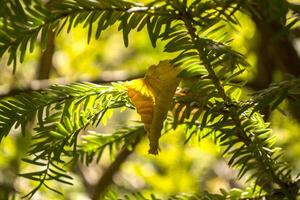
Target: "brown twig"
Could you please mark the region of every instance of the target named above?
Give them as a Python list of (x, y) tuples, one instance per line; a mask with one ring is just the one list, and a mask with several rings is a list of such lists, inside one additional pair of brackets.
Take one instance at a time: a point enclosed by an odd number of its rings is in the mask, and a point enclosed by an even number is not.
[(134, 151), (134, 149), (141, 139), (141, 137), (137, 137), (135, 141), (133, 142), (132, 146), (132, 150), (125, 148), (121, 150), (115, 159), (115, 161), (110, 165), (94, 187), (94, 192), (92, 196), (92, 200), (98, 200), (112, 182), (113, 177), (120, 167), (126, 160), (130, 154)]
[[(23, 93), (25, 93), (37, 91), (41, 91), (47, 89), (52, 85), (56, 84), (65, 85), (72, 83), (66, 79), (62, 78), (58, 78), (56, 79), (50, 80), (46, 79), (42, 80), (34, 80), (27, 86), (23, 88), (16, 88), (9, 91), (10, 92), (2, 93), (0, 91), (0, 99), (16, 95)], [(132, 80), (133, 79), (140, 78), (144, 75), (136, 75), (132, 76), (125, 76), (121, 78), (113, 78), (109, 80), (101, 78), (89, 80), (79, 80), (73, 82), (88, 82), (98, 84), (107, 84), (112, 82)]]

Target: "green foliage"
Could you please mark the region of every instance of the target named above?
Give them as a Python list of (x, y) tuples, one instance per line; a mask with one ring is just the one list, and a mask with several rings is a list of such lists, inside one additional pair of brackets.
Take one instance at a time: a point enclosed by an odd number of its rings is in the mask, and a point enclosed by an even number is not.
[[(71, 179), (62, 168), (66, 164), (63, 158), (70, 158), (70, 162), (75, 161), (79, 156), (84, 159), (87, 165), (91, 161), (97, 151), (99, 159), (102, 151), (107, 147), (111, 149), (116, 145), (124, 143), (124, 148), (128, 148), (131, 142), (128, 140), (138, 136), (136, 132), (140, 134), (141, 130), (137, 131), (127, 129), (117, 131), (114, 135), (104, 137), (96, 136), (92, 134), (84, 137), (85, 143), (84, 142), (78, 150), (78, 139), (80, 131), (84, 130), (87, 126), (92, 125), (97, 126), (106, 116), (107, 112), (111, 109), (123, 107), (132, 107), (120, 85), (116, 84), (113, 86), (99, 86), (88, 83), (78, 83), (66, 86), (52, 86), (49, 90), (38, 93), (25, 94), (10, 98), (1, 101), (1, 115), (0, 138), (6, 136), (12, 127), (17, 128), (21, 126), (22, 133), (25, 134), (26, 125), (36, 116), (37, 120), (37, 125), (34, 130), (33, 143), (28, 152), (30, 159), (22, 160), (33, 165), (41, 166), (43, 169), (40, 171), (23, 174), (20, 176), (41, 182), (36, 188), (28, 194), (31, 197), (39, 187), (43, 185), (50, 189), (46, 182), (53, 180), (69, 184), (65, 179)], [(88, 145), (92, 138), (95, 145)], [(106, 137), (106, 142), (102, 141)]]
[[(271, 111), (277, 108), (282, 101), (287, 98), (299, 99), (299, 80), (295, 79), (276, 84), (265, 90), (257, 92), (247, 100), (239, 100), (240, 89), (245, 84), (240, 78), (249, 65), (241, 54), (230, 47), (230, 40), (222, 29), (227, 25), (240, 24), (235, 16), (236, 12), (244, 9), (253, 12), (260, 2), (267, 9), (260, 18), (272, 13), (270, 20), (278, 20), (289, 29), (292, 24), (287, 24), (285, 15), (290, 7), (294, 13), (293, 17), (298, 20), (298, 6), (281, 1), (276, 4), (253, 1), (192, 1), (182, 0), (154, 1), (146, 5), (117, 0), (94, 1), (90, 0), (75, 0), (52, 1), (45, 6), (39, 1), (28, 2), (24, 0), (0, 3), (0, 10), (6, 10), (0, 20), (0, 57), (7, 53), (9, 57), (8, 64), (12, 63), (16, 64), (18, 59), (22, 62), (27, 50), (33, 51), (35, 42), (40, 38), (42, 48), (45, 48), (48, 32), (53, 31), (57, 34), (65, 28), (68, 32), (80, 24), (88, 30), (87, 39), (89, 43), (94, 32), (97, 40), (102, 32), (118, 22), (118, 30), (122, 31), (125, 46), (129, 45), (128, 36), (131, 31), (146, 29), (153, 47), (155, 47), (158, 40), (166, 41), (165, 51), (178, 54), (172, 61), (175, 67), (181, 67), (182, 88), (175, 98), (174, 114), (167, 119), (174, 129), (180, 126), (186, 126), (187, 142), (196, 135), (199, 139), (210, 136), (222, 149), (230, 167), (238, 169), (238, 179), (247, 176), (247, 180), (253, 183), (253, 193), (245, 198), (258, 197), (262, 194), (271, 198), (286, 197), (292, 199), (296, 197), (299, 189), (298, 182), (293, 177), (288, 164), (284, 162), (283, 153), (276, 145), (269, 123), (264, 121), (263, 116), (266, 106)], [(53, 86), (48, 90), (15, 96), (0, 101), (0, 139), (8, 135), (12, 129), (20, 127), (24, 135), (26, 125), (36, 117), (37, 121), (31, 147), (28, 152), (29, 157), (23, 160), (38, 167), (42, 170), (19, 175), (40, 183), (27, 195), (31, 197), (42, 185), (57, 192), (55, 189), (49, 187), (47, 183), (53, 180), (71, 185), (71, 179), (66, 170), (66, 158), (71, 163), (78, 160), (88, 165), (95, 159), (100, 160), (103, 150), (108, 148), (112, 156), (115, 149), (130, 148), (135, 140), (145, 134), (143, 127), (127, 127), (116, 131), (112, 134), (103, 134), (84, 131), (90, 126), (96, 126), (107, 117), (110, 110), (118, 108), (133, 108), (121, 83), (101, 86), (87, 83), (78, 83), (65, 86)], [(221, 195), (207, 194), (204, 199), (244, 198), (241, 191), (234, 190), (227, 192), (223, 191)], [(140, 194), (135, 194), (134, 198), (147, 199)], [(109, 198), (118, 199), (112, 192)], [(185, 199), (185, 197), (174, 197), (174, 199)], [(278, 10), (276, 6), (284, 5)], [(125, 195), (125, 199), (131, 198)]]
[(286, 80), (281, 82), (272, 84), (269, 88), (259, 91), (256, 92), (252, 94), (253, 98), (252, 106), (254, 107), (256, 111), (260, 111), (262, 113), (266, 113), (273, 110), (278, 108), (279, 110), (278, 106), (286, 99), (288, 99), (292, 101), (298, 101), (299, 99), (299, 83), (300, 85), (299, 79), (294, 78), (289, 76), (290, 80)]
[(114, 149), (126, 148), (131, 149), (131, 143), (144, 135), (145, 135), (145, 131), (143, 127), (144, 126), (138, 126), (139, 127), (126, 128), (118, 130), (112, 134), (101, 134), (93, 132), (91, 132), (87, 135), (83, 136), (83, 141), (81, 145), (79, 147), (79, 151), (80, 157), (83, 163), (87, 165), (94, 160), (95, 156), (98, 163), (100, 159), (103, 152), (105, 148), (109, 149), (111, 156), (113, 153)]
[[(116, 193), (111, 191), (110, 190), (103, 198), (106, 200), (127, 200), (131, 199), (142, 200), (162, 200), (151, 193), (150, 198), (138, 192), (138, 193), (127, 194), (122, 197)], [(170, 199), (179, 200), (194, 200), (201, 199), (200, 197), (196, 195), (183, 194), (179, 195), (173, 196), (168, 199), (172, 200)]]

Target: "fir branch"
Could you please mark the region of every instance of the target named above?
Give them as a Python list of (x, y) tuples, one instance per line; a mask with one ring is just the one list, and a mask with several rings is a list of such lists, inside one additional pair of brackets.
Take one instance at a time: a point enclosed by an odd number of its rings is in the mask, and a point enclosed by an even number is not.
[[(230, 48), (227, 41), (211, 36), (216, 32), (220, 33), (223, 27), (220, 22), (239, 23), (233, 14), (242, 7), (252, 9), (259, 5), (263, 8), (272, 7), (262, 11), (261, 16), (270, 16), (269, 21), (276, 20), (283, 26), (286, 22), (287, 9), (289, 4), (284, 1), (278, 1), (273, 7), (269, 2), (251, 1), (199, 1), (189, 2), (185, 0), (155, 1), (146, 5), (130, 3), (126, 1), (65, 0), (51, 3), (49, 10), (38, 4), (36, 8), (24, 6), (24, 2), (12, 1), (12, 10), (5, 12), (5, 16), (0, 18), (0, 58), (5, 52), (9, 53), (9, 62), (16, 64), (18, 55), (22, 63), (28, 46), (32, 52), (38, 35), (41, 35), (42, 47), (45, 47), (48, 32), (54, 30), (58, 34), (68, 23), (68, 32), (75, 26), (83, 23), (83, 28), (88, 28), (88, 43), (91, 38), (93, 26), (97, 21), (96, 39), (100, 36), (101, 32), (119, 21), (119, 30), (123, 31), (124, 45), (128, 46), (128, 33), (134, 29), (141, 30), (146, 27), (153, 47), (155, 47), (158, 39), (167, 40), (165, 52), (176, 52), (180, 54), (172, 61), (177, 66), (181, 66), (185, 69), (180, 75), (191, 79), (186, 91), (182, 90), (182, 96), (178, 97), (173, 120), (174, 129), (178, 124), (186, 123), (190, 132), (186, 140), (196, 133), (200, 138), (210, 135), (225, 149), (223, 153), (230, 166), (239, 168), (239, 178), (249, 173), (249, 180), (254, 180), (254, 191), (257, 185), (267, 193), (265, 197), (286, 197), (294, 200), (299, 190), (298, 183), (291, 178), (291, 172), (287, 164), (282, 162), (282, 154), (275, 146), (268, 123), (263, 122), (260, 112), (263, 106), (267, 105), (274, 109), (287, 97), (299, 99), (299, 80), (280, 83), (254, 95), (253, 99), (245, 102), (232, 97), (233, 92), (242, 85), (232, 83), (244, 70), (247, 65), (243, 56)], [(34, 157), (23, 161), (44, 168), (40, 171), (27, 173), (21, 176), (40, 182), (38, 186), (28, 195), (32, 195), (43, 185), (51, 190), (45, 182), (53, 180), (69, 183), (63, 178), (69, 178), (59, 164), (65, 164), (66, 159), (75, 160), (78, 156), (88, 164), (96, 157), (100, 158), (104, 149), (129, 148), (132, 143), (143, 131), (133, 131), (129, 129), (117, 130), (113, 135), (87, 134), (84, 138), (84, 143), (78, 146), (80, 140), (79, 133), (89, 125), (97, 125), (111, 108), (132, 107), (121, 85), (107, 86), (99, 86), (87, 84), (75, 84), (67, 86), (55, 86), (47, 91), (21, 95), (0, 100), (0, 139), (6, 136), (14, 126), (21, 126), (23, 134), (27, 123), (37, 116), (38, 122), (32, 146), (28, 154)], [(298, 6), (292, 6), (296, 19), (286, 26), (289, 28), (296, 23)], [(279, 98), (271, 99), (274, 93)], [(1, 12), (4, 4), (0, 4)], [(145, 198), (138, 194), (141, 199)]]
[[(232, 101), (230, 97), (226, 93), (221, 83), (209, 61), (207, 51), (207, 47), (199, 45), (199, 41), (202, 39), (196, 34), (196, 30), (190, 19), (191, 17), (189, 12), (183, 12), (182, 15), (182, 20), (189, 33), (194, 44), (194, 48), (198, 51), (199, 59), (203, 61), (203, 64), (209, 75), (210, 80), (211, 79), (224, 103), (223, 107), (228, 109), (228, 115), (232, 120), (236, 127), (237, 132), (233, 131), (233, 132), (239, 141), (240, 141), (246, 145), (246, 152), (250, 152), (255, 151), (253, 156), (255, 156), (254, 158), (259, 165), (263, 171), (270, 175), (268, 178), (273, 182), (277, 183), (281, 188), (285, 195), (292, 198), (295, 194), (290, 191), (290, 188), (292, 188), (292, 182), (288, 179), (282, 178), (287, 176), (277, 174), (275, 169), (278, 169), (277, 163), (273, 161), (270, 152), (266, 151), (262, 145), (263, 143), (259, 138), (252, 134), (253, 139), (250, 138), (245, 127), (242, 123), (244, 117), (239, 117), (244, 112), (243, 108), (239, 109), (236, 103)], [(250, 116), (245, 116), (246, 120), (248, 120)], [(236, 160), (236, 157), (232, 157), (233, 160)], [(266, 187), (263, 183), (261, 187)], [(252, 145), (258, 145), (253, 148)], [(224, 116), (225, 121), (227, 121), (226, 117)], [(221, 124), (219, 127), (225, 126)], [(239, 162), (239, 160), (236, 161)]]
[(24, 18), (6, 16), (3, 21), (0, 21), (0, 26), (2, 30), (0, 32), (0, 59), (6, 51), (9, 53), (8, 65), (14, 62), (14, 71), (17, 63), (18, 52), (20, 52), (20, 62), (23, 62), (27, 47), (30, 46), (30, 52), (34, 51), (34, 44), (40, 34), (41, 36), (42, 48), (45, 48), (48, 35), (47, 33), (52, 30), (57, 34), (63, 29), (68, 22), (67, 32), (79, 24), (84, 24), (83, 28), (89, 28), (88, 38), (88, 42), (90, 41), (93, 24), (98, 20), (95, 38), (98, 39), (102, 31), (119, 21), (120, 21), (119, 30), (123, 30), (125, 47), (128, 45), (128, 35), (131, 30), (139, 25), (139, 29), (144, 28), (140, 21), (135, 21), (138, 19), (144, 19), (145, 22), (150, 23), (149, 20), (155, 16), (167, 19), (174, 19), (171, 13), (164, 9), (157, 7), (150, 7), (140, 4), (135, 4), (124, 1), (102, 1), (96, 2), (89, 0), (75, 1), (71, 0), (69, 1), (54, 1), (48, 4), (48, 10), (41, 5), (35, 8), (20, 6), (11, 8), (15, 13), (20, 12), (24, 13)]
[(270, 85), (267, 89), (261, 90), (255, 92), (251, 94), (252, 100), (251, 104), (255, 111), (261, 112), (263, 114), (267, 112), (268, 111), (272, 111), (278, 108), (279, 105), (286, 99), (288, 99), (292, 101), (299, 101), (300, 99), (300, 89), (299, 91), (300, 86), (300, 82), (299, 78), (292, 78), (291, 76), (291, 79), (282, 81), (278, 83), (274, 83)]
[(94, 132), (90, 132), (82, 137), (82, 142), (79, 146), (78, 152), (81, 162), (86, 164), (87, 165), (96, 159), (98, 163), (100, 159), (103, 152), (105, 148), (109, 149), (110, 154), (113, 154), (114, 149), (119, 149), (121, 144), (124, 148), (131, 148), (132, 141), (134, 141), (139, 137), (140, 137), (145, 134), (145, 131), (143, 126), (140, 126), (136, 127), (130, 127), (118, 130), (112, 134), (101, 134)]
[[(23, 94), (16, 96), (12, 98), (5, 98), (0, 101), (0, 139), (6, 136), (15, 124), (17, 129), (21, 124), (22, 133), (25, 134), (25, 127), (27, 123), (31, 121), (39, 110), (40, 116), (43, 112), (43, 108), (51, 109), (51, 106), (56, 105), (65, 102), (70, 99), (77, 100), (81, 98), (87, 98), (92, 95), (96, 95), (100, 93), (102, 89), (108, 88), (110, 87), (98, 87), (92, 84), (81, 84), (73, 84), (73, 86), (52, 86), (47, 92), (43, 91), (39, 93), (40, 92), (34, 92), (30, 94)], [(43, 123), (41, 118), (40, 118), (38, 122)]]
[[(33, 158), (24, 160), (31, 164), (46, 167), (40, 171), (21, 174), (21, 176), (39, 182), (38, 186), (28, 194), (30, 198), (42, 185), (52, 190), (56, 190), (49, 187), (45, 182), (53, 180), (66, 183), (61, 177), (69, 178), (64, 170), (56, 164), (65, 164), (67, 158), (71, 161), (76, 160), (78, 153), (78, 136), (81, 130), (85, 129), (89, 125), (99, 124), (100, 121), (106, 117), (106, 113), (111, 109), (122, 107), (131, 107), (128, 98), (124, 93), (122, 86), (117, 84), (113, 86), (100, 86), (89, 83), (80, 83), (64, 86), (53, 86), (49, 90), (38, 93), (24, 94), (11, 98), (0, 101), (0, 107), (3, 113), (10, 109), (12, 114), (8, 115), (1, 114), (0, 118), (1, 124), (1, 137), (4, 137), (10, 130), (15, 123), (19, 123), (24, 127), (37, 114), (37, 127), (34, 129), (33, 142), (28, 153)], [(123, 141), (127, 142), (124, 147), (129, 148), (129, 141), (134, 136), (124, 134), (114, 142), (115, 135), (111, 135), (110, 143), (103, 145), (102, 149), (108, 147), (117, 146)], [(31, 107), (26, 105), (34, 103)], [(48, 168), (52, 166), (57, 169)]]

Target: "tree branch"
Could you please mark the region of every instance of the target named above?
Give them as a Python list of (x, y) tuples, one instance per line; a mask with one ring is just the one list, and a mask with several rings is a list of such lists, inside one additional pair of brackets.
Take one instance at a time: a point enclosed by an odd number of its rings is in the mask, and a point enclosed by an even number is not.
[[(27, 86), (23, 88), (17, 88), (13, 89), (6, 93), (1, 93), (0, 91), (0, 99), (16, 95), (23, 93), (38, 92), (44, 90), (48, 88), (52, 85), (57, 84), (63, 85), (67, 85), (75, 82), (73, 81), (71, 82), (66, 79), (62, 78), (59, 78), (51, 80), (47, 79), (41, 80), (34, 80)], [(116, 78), (112, 78), (108, 81), (107, 78), (101, 78), (90, 80), (80, 80), (74, 81), (77, 82), (88, 82), (98, 84), (108, 84), (112, 82), (125, 81), (130, 81), (130, 80), (139, 78), (143, 77), (142, 73), (137, 75), (129, 76), (128, 77)]]
[[(257, 155), (264, 154), (259, 157), (255, 157), (256, 160), (266, 173), (271, 175), (272, 180), (279, 185), (284, 192), (287, 197), (293, 197), (289, 189), (290, 189), (289, 184), (282, 180), (277, 176), (275, 172), (276, 166), (274, 162), (270, 163), (272, 161), (271, 158), (265, 160), (263, 159), (268, 158), (268, 154), (263, 148), (259, 148), (254, 154)], [(211, 79), (219, 93), (225, 104), (229, 105), (233, 105), (232, 101), (228, 95), (226, 95), (225, 91), (221, 83), (209, 62), (208, 61), (202, 48), (195, 47), (199, 54), (199, 59), (203, 61), (204, 66), (208, 72)], [(238, 112), (237, 108), (233, 108), (229, 114), (232, 119), (240, 132), (235, 135), (248, 147), (246, 148), (250, 148), (253, 142), (244, 129), (241, 124), (241, 120), (239, 118)], [(194, 28), (192, 23), (190, 19), (189, 13), (182, 13), (182, 19), (192, 39), (192, 41), (196, 43), (200, 38), (196, 33), (196, 29)]]
[(119, 169), (121, 165), (125, 162), (128, 157), (134, 150), (137, 144), (140, 142), (141, 138), (142, 137), (137, 137), (135, 141), (132, 144), (132, 150), (125, 148), (121, 150), (115, 159), (115, 160), (107, 169), (103, 175), (95, 186), (94, 192), (92, 196), (92, 200), (98, 200), (107, 188), (112, 182), (113, 177), (115, 174)]
[(40, 59), (37, 71), (36, 78), (39, 80), (44, 80), (49, 78), (50, 76), (51, 71), (53, 67), (53, 64), (52, 60), (55, 50), (55, 33), (51, 30), (49, 30), (48, 35), (47, 43), (47, 47), (40, 57)]

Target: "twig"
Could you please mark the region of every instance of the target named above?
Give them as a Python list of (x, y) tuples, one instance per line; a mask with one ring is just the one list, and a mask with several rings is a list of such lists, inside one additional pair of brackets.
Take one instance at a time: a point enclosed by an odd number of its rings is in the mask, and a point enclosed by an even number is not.
[(133, 142), (132, 146), (132, 150), (125, 148), (119, 152), (119, 153), (115, 159), (115, 160), (107, 169), (103, 175), (99, 180), (95, 186), (94, 193), (92, 196), (92, 200), (96, 200), (100, 199), (100, 198), (103, 193), (112, 182), (113, 177), (115, 174), (119, 169), (123, 162), (124, 163), (128, 157), (133, 151), (137, 144), (140, 142), (141, 138), (142, 137), (137, 137), (135, 141)]
[(27, 86), (23, 88), (17, 88), (13, 89), (8, 92), (4, 93), (6, 92), (1, 93), (0, 91), (0, 99), (3, 98), (12, 96), (17, 95), (23, 93), (27, 93), (37, 91), (41, 91), (46, 89), (55, 84), (65, 85), (76, 82), (88, 82), (98, 84), (107, 84), (112, 82), (121, 81), (125, 81), (143, 77), (141, 76), (143, 75), (137, 75), (133, 76), (125, 76), (121, 78), (116, 77), (116, 78), (113, 77), (112, 79), (108, 80), (104, 78), (100, 78), (91, 80), (78, 80), (73, 82), (69, 81), (68, 80), (63, 78), (59, 78), (51, 80), (47, 79), (41, 80), (34, 80)]

